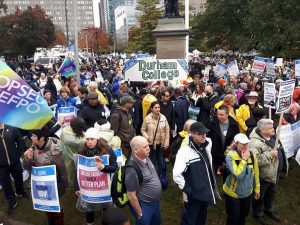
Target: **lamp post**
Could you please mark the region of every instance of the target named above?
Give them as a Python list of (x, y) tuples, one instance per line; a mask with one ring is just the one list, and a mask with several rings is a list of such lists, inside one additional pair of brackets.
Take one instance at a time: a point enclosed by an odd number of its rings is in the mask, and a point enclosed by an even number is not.
[(99, 51), (98, 38), (98, 33), (97, 29), (95, 33), (96, 35), (96, 48), (98, 54)]

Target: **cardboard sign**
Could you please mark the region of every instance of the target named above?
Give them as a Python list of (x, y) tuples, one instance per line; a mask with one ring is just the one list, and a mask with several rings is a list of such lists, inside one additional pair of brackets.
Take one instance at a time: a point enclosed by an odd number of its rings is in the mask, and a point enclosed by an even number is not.
[(264, 83), (264, 107), (271, 108), (275, 109), (276, 99), (276, 95), (275, 84), (273, 83)]
[(265, 60), (265, 58), (259, 57), (256, 56), (253, 62), (252, 69), (253, 72), (259, 73), (263, 73), (266, 65)]
[(295, 85), (295, 80), (288, 80), (286, 81), (282, 81), (280, 84), (278, 99), (276, 106), (276, 113), (281, 113), (285, 112), (289, 110), (291, 105), (293, 93)]
[(63, 107), (59, 108), (58, 112), (57, 116), (58, 114), (58, 120), (61, 121), (62, 121), (62, 126), (63, 128), (70, 125), (70, 123), (77, 115), (77, 111), (75, 107), (71, 106), (72, 107)]
[(229, 75), (233, 75), (238, 76), (240, 73), (237, 62), (235, 59), (234, 61), (229, 64), (227, 68), (228, 74)]
[(59, 202), (58, 190), (57, 186), (56, 167), (55, 165), (49, 165), (51, 166), (33, 167), (32, 166), (31, 183), (31, 188), (32, 198), (34, 210), (37, 210), (49, 212), (60, 212), (61, 208)]
[(185, 59), (166, 59), (162, 60), (148, 59), (136, 59), (134, 60), (129, 60), (125, 65), (125, 80), (134, 81), (140, 81), (145, 82), (149, 81), (168, 80), (183, 80), (187, 79), (188, 73), (188, 65)]

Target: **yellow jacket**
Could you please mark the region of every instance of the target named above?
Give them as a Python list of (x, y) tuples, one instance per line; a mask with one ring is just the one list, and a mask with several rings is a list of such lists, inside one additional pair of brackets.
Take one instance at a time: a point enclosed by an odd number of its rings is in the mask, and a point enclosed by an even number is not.
[[(99, 97), (99, 99), (101, 102), (101, 104), (106, 105), (108, 104), (107, 100), (103, 94), (97, 89), (96, 88), (95, 93), (97, 93)], [(88, 86), (87, 88), (90, 93), (90, 90)]]
[[(229, 105), (226, 105), (229, 109), (229, 114), (235, 121), (236, 119), (235, 111), (233, 107)], [(217, 109), (222, 105), (224, 104), (225, 106), (224, 101), (223, 100), (218, 102), (217, 102), (214, 107)]]
[[(250, 110), (249, 105), (245, 104), (242, 104), (236, 111), (236, 121), (238, 122), (241, 134), (242, 133), (246, 133), (246, 132), (248, 128), (245, 123), (246, 120), (250, 118)], [(258, 106), (259, 108), (263, 108), (259, 105)]]
[(150, 94), (148, 94), (143, 98), (142, 102), (143, 118), (144, 120), (147, 115), (148, 111), (150, 108), (152, 102), (157, 101), (157, 99), (154, 95)]

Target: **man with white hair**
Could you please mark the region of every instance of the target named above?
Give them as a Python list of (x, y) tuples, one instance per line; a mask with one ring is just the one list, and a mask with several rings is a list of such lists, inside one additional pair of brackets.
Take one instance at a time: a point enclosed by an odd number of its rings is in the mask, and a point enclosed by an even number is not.
[(275, 150), (275, 140), (276, 138), (274, 134), (273, 121), (270, 119), (260, 119), (257, 124), (257, 128), (254, 129), (250, 135), (249, 149), (255, 154), (258, 161), (260, 180), (260, 198), (257, 200), (253, 200), (253, 215), (256, 220), (262, 225), (267, 224), (264, 219), (264, 214), (268, 215), (269, 217), (278, 222), (281, 220), (275, 211), (274, 212), (273, 206), (279, 174), (283, 172), (287, 173), (288, 163), (286, 159), (285, 154), (282, 147), (280, 146)]

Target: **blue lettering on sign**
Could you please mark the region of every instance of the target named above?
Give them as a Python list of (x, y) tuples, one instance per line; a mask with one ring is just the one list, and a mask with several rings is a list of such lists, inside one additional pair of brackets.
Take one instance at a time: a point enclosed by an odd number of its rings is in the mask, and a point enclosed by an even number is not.
[(38, 167), (32, 167), (32, 175), (37, 176), (46, 176), (55, 175), (55, 165), (50, 165), (52, 166)]

